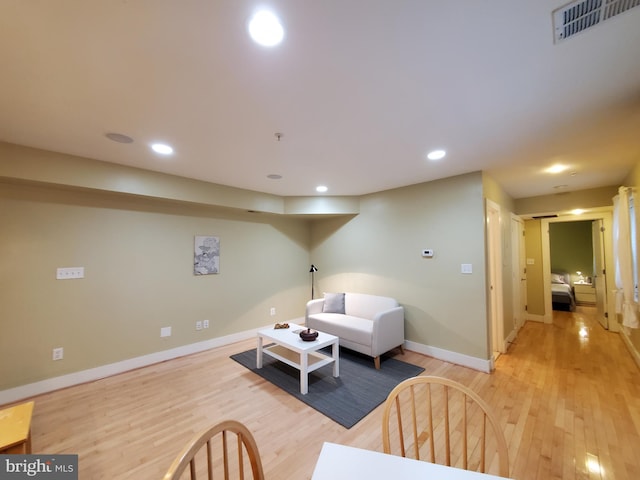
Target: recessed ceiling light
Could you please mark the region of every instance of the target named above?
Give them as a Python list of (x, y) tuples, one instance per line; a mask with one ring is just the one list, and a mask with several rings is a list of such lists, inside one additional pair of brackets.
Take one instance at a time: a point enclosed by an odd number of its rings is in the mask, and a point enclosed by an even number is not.
[(120, 143), (132, 143), (134, 140), (130, 137), (126, 135), (119, 133), (111, 132), (104, 135), (111, 140)]
[(157, 153), (164, 155), (169, 155), (173, 153), (173, 148), (166, 144), (156, 143), (151, 145), (152, 150), (156, 152)]
[(261, 45), (269, 47), (277, 45), (284, 39), (284, 30), (277, 16), (271, 12), (266, 10), (261, 10), (254, 15), (249, 22), (248, 28), (250, 35), (255, 42)]
[(565, 165), (561, 164), (555, 164), (550, 167), (546, 169), (545, 168), (545, 172), (553, 174), (561, 173), (567, 170), (569, 167)]
[(320, 193), (323, 193), (328, 191), (328, 187), (321, 185), (316, 187), (316, 191)]
[(430, 160), (438, 160), (444, 158), (446, 154), (446, 150), (435, 150), (428, 153), (427, 158)]

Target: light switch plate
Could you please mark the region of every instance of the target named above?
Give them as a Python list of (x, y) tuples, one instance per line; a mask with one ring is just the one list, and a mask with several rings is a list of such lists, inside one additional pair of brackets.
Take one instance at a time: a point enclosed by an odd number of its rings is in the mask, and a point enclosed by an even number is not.
[(466, 274), (472, 274), (472, 264), (461, 264), (461, 273)]

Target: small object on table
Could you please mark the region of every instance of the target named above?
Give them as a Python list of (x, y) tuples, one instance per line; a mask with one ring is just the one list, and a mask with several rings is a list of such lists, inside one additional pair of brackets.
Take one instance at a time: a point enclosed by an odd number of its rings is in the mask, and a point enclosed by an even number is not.
[(274, 327), (274, 329), (287, 329), (289, 328), (289, 324), (287, 323), (276, 323)]
[(318, 336), (318, 332), (309, 328), (306, 328), (308, 329), (302, 330), (299, 334), (300, 336), (303, 341), (315, 341)]

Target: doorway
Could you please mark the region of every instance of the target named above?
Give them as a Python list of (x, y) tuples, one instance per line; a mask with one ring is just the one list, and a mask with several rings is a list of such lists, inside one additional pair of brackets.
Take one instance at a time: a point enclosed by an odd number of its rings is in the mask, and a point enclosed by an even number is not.
[[(551, 278), (551, 264), (549, 223), (562, 222), (591, 221), (591, 237), (593, 252), (593, 274), (590, 282), (585, 278), (585, 282), (593, 285), (598, 322), (606, 329), (617, 331), (617, 322), (609, 322), (609, 312), (615, 312), (614, 296), (607, 293), (607, 272), (614, 272), (613, 259), (612, 216), (610, 210), (579, 215), (570, 215), (542, 220), (542, 254), (544, 285), (545, 323), (551, 323), (552, 319)], [(575, 276), (577, 281), (577, 272), (570, 272)]]

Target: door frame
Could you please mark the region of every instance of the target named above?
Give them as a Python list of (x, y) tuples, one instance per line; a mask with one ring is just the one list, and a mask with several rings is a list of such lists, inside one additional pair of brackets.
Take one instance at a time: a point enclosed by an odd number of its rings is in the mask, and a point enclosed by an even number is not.
[[(605, 230), (603, 237), (605, 254), (605, 270), (612, 279), (615, 271), (613, 260), (613, 237), (612, 208), (608, 208), (601, 211), (589, 212), (578, 215), (568, 215), (551, 218), (542, 219), (541, 224), (542, 263), (543, 265), (543, 292), (545, 309), (544, 322), (551, 324), (553, 319), (552, 301), (551, 292), (549, 223), (567, 222), (602, 219)], [(610, 320), (615, 314), (615, 296), (605, 290), (605, 312), (608, 312)], [(616, 332), (619, 330), (617, 322), (609, 320), (609, 331)]]

